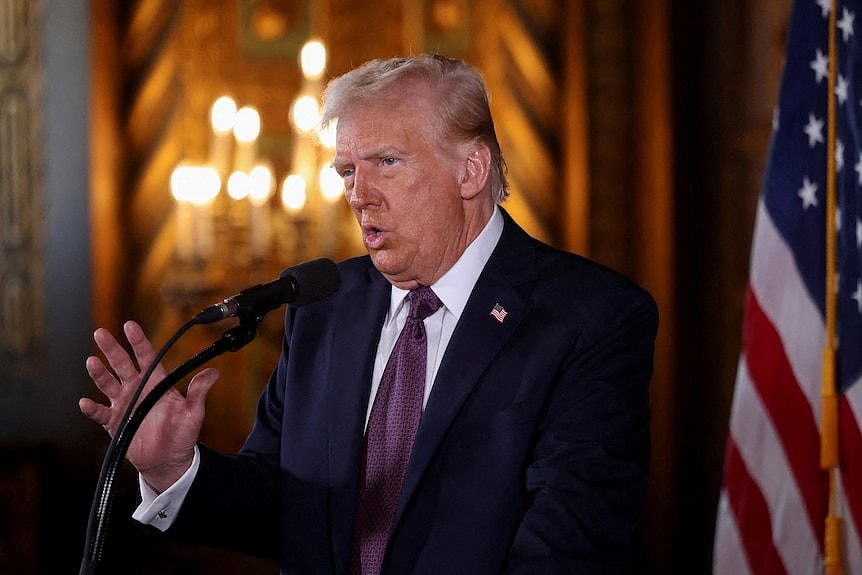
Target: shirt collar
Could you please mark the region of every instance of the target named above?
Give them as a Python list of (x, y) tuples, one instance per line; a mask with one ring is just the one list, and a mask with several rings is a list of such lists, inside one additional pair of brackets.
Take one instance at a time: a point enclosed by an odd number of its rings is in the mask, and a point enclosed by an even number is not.
[[(504, 223), (499, 207), (495, 205), (493, 214), (480, 233), (470, 244), (451, 268), (436, 282), (431, 287), (448, 311), (458, 319), (466, 306), (467, 301), (479, 276), (495, 248), (502, 234)], [(410, 290), (403, 290), (393, 285), (391, 288), (390, 317), (395, 317)]]

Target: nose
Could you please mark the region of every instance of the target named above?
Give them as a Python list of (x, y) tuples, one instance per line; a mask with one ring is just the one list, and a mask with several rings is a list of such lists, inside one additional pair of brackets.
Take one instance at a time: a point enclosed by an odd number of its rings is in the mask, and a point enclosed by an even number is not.
[(360, 210), (374, 203), (374, 199), (375, 195), (371, 184), (365, 172), (355, 169), (350, 188), (345, 190), (349, 206), (355, 210)]

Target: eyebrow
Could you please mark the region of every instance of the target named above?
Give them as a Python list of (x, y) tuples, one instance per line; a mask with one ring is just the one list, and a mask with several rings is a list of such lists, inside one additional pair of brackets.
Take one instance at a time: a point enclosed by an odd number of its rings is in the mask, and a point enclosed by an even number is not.
[[(367, 151), (359, 155), (359, 160), (369, 160), (369, 159), (386, 157), (392, 155), (398, 156), (400, 157), (409, 155), (407, 153), (392, 145), (384, 145)], [(344, 166), (353, 164), (352, 160), (343, 159), (335, 156), (331, 163), (332, 167)]]
[(378, 158), (387, 156), (392, 155), (403, 155), (403, 153), (395, 147), (391, 145), (383, 145), (368, 151), (360, 156), (360, 159)]

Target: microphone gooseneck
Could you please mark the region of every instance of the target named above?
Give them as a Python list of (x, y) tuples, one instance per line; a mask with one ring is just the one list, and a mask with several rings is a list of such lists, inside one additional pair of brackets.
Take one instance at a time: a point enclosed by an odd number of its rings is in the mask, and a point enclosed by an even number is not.
[(248, 288), (218, 303), (205, 308), (195, 316), (194, 321), (199, 324), (212, 323), (224, 319), (249, 314), (253, 316), (264, 314), (284, 304), (299, 306), (318, 301), (337, 291), (340, 286), (340, 276), (334, 261), (324, 258), (320, 258), (285, 269), (277, 280)]

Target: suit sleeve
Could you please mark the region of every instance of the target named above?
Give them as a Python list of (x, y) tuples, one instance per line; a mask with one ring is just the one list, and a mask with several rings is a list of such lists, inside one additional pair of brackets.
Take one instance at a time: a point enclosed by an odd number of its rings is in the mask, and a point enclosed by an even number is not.
[(281, 418), (292, 315), (288, 312), (283, 349), (278, 365), (260, 399), (254, 426), (242, 449), (236, 454), (221, 454), (199, 444), (201, 454), (200, 467), (175, 523), (166, 533), (178, 540), (273, 559), (278, 559), (281, 528), (281, 489), (279, 465), (279, 455), (281, 448)]
[(590, 311), (590, 319), (573, 342), (571, 351), (551, 391), (525, 478), (530, 504), (524, 515), (510, 549), (505, 573), (615, 573), (622, 569), (644, 503), (649, 461), (649, 412), (648, 385), (652, 371), (653, 349), (658, 320), (655, 304), (645, 292), (635, 289), (601, 296)]

